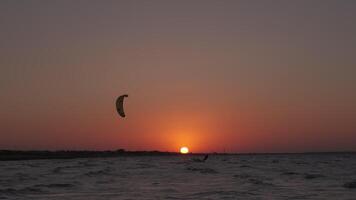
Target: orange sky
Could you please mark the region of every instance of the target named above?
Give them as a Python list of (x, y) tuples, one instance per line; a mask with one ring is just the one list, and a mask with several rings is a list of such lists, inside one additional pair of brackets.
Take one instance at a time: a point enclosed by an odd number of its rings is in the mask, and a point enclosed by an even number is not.
[[(355, 22), (356, 4), (351, 1), (242, 2), (238, 1), (218, 1), (170, 2), (162, 1), (50, 2), (32, 1), (20, 2), (2, 1), (0, 5), (1, 32), (0, 37), (0, 87), (1, 91), (0, 106), (0, 149), (112, 149), (178, 151), (181, 146), (188, 146), (192, 152), (288, 152), (356, 150), (356, 82), (355, 75), (356, 27)], [(119, 118), (115, 110), (115, 101), (118, 95), (129, 94), (125, 102), (126, 118)]]

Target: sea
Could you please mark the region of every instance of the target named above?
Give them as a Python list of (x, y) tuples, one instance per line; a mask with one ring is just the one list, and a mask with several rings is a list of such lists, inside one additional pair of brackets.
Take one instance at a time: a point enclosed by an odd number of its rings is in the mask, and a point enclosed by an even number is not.
[(322, 154), (258, 154), (236, 155), (210, 155), (206, 162), (201, 162), (204, 156), (192, 155), (150, 156), (128, 156), (104, 158), (56, 159), (40, 160), (0, 161), (0, 199), (71, 200), (153, 200), (162, 199), (183, 200), (262, 199), (341, 199), (356, 200), (356, 154), (348, 153), (326, 153)]

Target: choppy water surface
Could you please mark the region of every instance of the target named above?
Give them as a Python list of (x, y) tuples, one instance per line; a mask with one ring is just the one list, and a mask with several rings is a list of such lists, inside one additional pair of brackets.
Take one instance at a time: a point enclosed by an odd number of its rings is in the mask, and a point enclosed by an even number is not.
[(195, 156), (148, 156), (59, 160), (0, 161), (0, 199), (73, 199), (77, 200), (98, 199), (198, 199), (356, 199), (356, 154), (299, 154), (285, 155), (211, 155), (205, 163), (191, 161)]

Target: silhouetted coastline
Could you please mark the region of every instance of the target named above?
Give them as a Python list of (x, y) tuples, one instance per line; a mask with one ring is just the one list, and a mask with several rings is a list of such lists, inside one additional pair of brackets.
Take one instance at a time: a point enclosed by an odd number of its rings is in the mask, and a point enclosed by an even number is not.
[[(123, 149), (119, 149), (115, 151), (85, 151), (87, 150), (79, 151), (64, 151), (66, 150), (56, 151), (37, 150), (31, 151), (9, 150), (0, 150), (0, 161), (23, 160), (48, 159), (64, 159), (87, 158), (99, 158), (112, 157), (135, 156), (172, 156), (183, 155), (177, 152), (148, 151), (127, 151)], [(315, 152), (293, 153), (220, 153), (215, 152), (211, 153), (190, 153), (186, 155), (196, 155), (203, 156), (207, 154), (218, 155), (271, 155), (307, 154), (346, 154), (355, 155), (356, 152)]]
[(170, 155), (177, 155), (180, 153), (172, 152), (148, 151), (125, 151), (124, 149), (120, 149), (115, 151), (27, 151), (5, 150), (0, 150), (0, 161), (19, 160), (47, 159), (65, 159), (84, 158), (107, 157), (130, 156), (138, 156), (157, 155), (161, 156)]

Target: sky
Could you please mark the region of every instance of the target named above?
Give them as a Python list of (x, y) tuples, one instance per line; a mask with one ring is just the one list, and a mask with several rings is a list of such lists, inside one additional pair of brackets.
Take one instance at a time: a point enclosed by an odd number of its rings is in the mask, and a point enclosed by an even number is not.
[[(2, 0), (0, 7), (0, 149), (35, 150), (115, 150), (121, 148), (129, 150), (145, 150), (178, 151), (180, 146), (188, 146), (192, 152), (228, 152), (243, 153), (333, 151), (356, 151), (356, 1), (337, 1), (277, 1), (214, 1), (207, 0), (201, 1), (127, 1), (18, 1)], [(125, 100), (126, 118), (120, 118), (116, 112), (115, 99), (122, 94), (130, 95)]]

